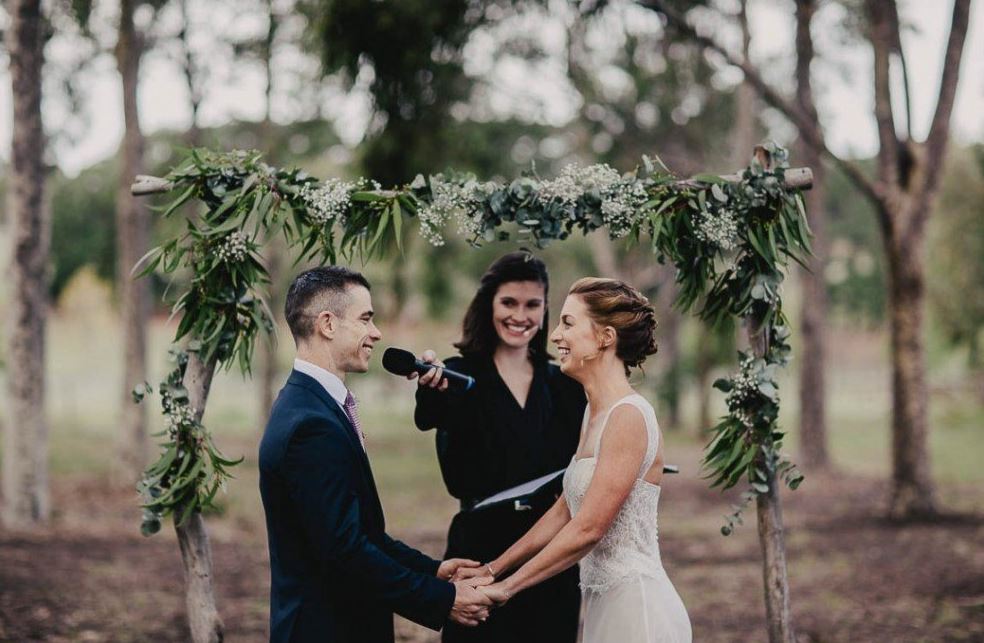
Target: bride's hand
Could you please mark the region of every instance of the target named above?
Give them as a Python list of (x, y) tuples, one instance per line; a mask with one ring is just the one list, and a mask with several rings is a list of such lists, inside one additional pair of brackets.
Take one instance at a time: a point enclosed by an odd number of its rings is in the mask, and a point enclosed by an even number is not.
[(477, 588), (482, 592), (491, 600), (496, 607), (501, 607), (511, 598), (511, 594), (505, 587), (505, 583), (501, 582)]
[(471, 576), (457, 577), (458, 572), (471, 569), (478, 569), (479, 573), (474, 575), (481, 575), (481, 564), (477, 561), (460, 558), (451, 558), (440, 563), (436, 575), (440, 579), (452, 581), (457, 581)]
[(455, 571), (451, 580), (456, 582), (472, 578), (485, 576), (489, 575), (487, 567), (476, 562), (475, 566), (470, 565), (466, 566), (459, 566)]

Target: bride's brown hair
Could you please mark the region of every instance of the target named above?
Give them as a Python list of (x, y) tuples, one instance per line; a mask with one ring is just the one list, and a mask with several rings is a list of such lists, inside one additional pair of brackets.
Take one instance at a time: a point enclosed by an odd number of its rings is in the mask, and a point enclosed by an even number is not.
[(640, 366), (648, 356), (657, 353), (655, 334), (657, 323), (654, 309), (644, 295), (635, 288), (619, 280), (593, 277), (587, 277), (579, 280), (571, 286), (569, 294), (579, 296), (585, 303), (592, 321), (603, 327), (610, 326), (617, 332), (616, 356), (623, 361), (627, 376), (630, 368)]

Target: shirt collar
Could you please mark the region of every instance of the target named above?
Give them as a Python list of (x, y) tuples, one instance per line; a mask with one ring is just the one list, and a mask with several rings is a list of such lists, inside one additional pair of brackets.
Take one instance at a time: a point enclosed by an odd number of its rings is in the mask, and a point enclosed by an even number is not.
[(338, 376), (323, 368), (312, 363), (295, 357), (294, 364), (294, 369), (311, 377), (318, 381), (335, 401), (344, 409), (344, 405), (348, 394), (348, 390), (342, 381)]

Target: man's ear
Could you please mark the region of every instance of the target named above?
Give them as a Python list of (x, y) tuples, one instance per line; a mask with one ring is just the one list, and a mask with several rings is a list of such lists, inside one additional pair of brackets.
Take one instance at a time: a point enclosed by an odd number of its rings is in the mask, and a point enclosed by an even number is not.
[(315, 320), (315, 332), (319, 335), (327, 339), (333, 339), (338, 329), (339, 319), (335, 314), (327, 310), (319, 312)]

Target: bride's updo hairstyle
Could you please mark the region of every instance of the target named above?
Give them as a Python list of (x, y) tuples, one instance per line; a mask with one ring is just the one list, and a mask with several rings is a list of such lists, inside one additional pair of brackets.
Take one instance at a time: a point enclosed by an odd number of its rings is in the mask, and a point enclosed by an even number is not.
[(593, 322), (602, 327), (611, 326), (617, 333), (616, 356), (624, 362), (627, 377), (630, 368), (640, 366), (648, 356), (657, 353), (655, 334), (657, 323), (654, 309), (644, 295), (633, 287), (619, 280), (605, 278), (588, 277), (577, 280), (571, 287), (569, 294), (578, 296), (584, 301)]

